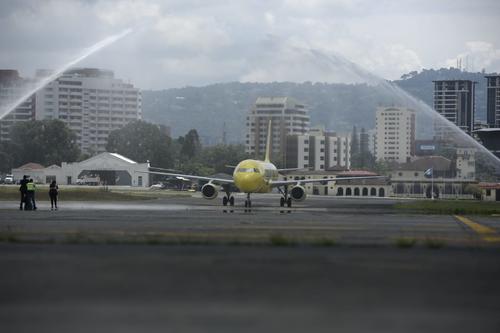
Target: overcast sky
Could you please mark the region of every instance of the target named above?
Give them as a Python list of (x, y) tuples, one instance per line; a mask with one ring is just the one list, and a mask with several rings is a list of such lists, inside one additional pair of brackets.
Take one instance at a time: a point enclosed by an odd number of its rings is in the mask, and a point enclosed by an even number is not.
[(314, 81), (345, 82), (349, 81), (338, 69), (339, 64), (327, 64), (329, 57), (341, 56), (384, 78), (395, 79), (412, 70), (455, 66), (457, 57), (463, 58), (461, 65), (475, 71), (500, 72), (500, 0), (376, 0), (290, 0), (244, 1), (174, 0), (170, 1), (132, 0), (115, 1), (107, 0), (0, 0), (0, 68), (18, 69), (23, 76), (32, 76), (37, 68), (56, 68), (78, 56), (86, 48), (108, 36), (132, 27), (133, 33), (84, 60), (80, 65), (113, 69), (117, 77), (127, 80), (144, 89), (158, 89), (232, 81)]

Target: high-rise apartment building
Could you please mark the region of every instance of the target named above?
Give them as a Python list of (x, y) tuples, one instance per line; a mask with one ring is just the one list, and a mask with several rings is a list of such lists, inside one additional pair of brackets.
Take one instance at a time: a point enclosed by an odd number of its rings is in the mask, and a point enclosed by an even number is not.
[[(434, 81), (434, 109), (443, 116), (469, 134), (471, 134), (474, 129), (475, 99), (475, 82), (468, 80), (440, 80)], [(442, 123), (436, 122), (435, 126), (437, 136), (443, 138), (449, 135), (450, 130), (446, 130)]]
[(377, 109), (376, 114), (376, 127), (375, 150), (375, 156), (376, 160), (392, 161), (402, 163), (409, 161), (410, 157), (414, 156), (415, 138), (415, 114), (413, 110), (401, 107), (382, 107)]
[(325, 157), (326, 161), (326, 169), (339, 168), (347, 169), (347, 170), (351, 168), (351, 134), (343, 135), (338, 135), (334, 133), (328, 133), (325, 135), (326, 149), (326, 153)]
[(486, 75), (487, 83), (487, 122), (489, 127), (496, 128), (500, 128), (500, 75)]
[[(30, 80), (21, 78), (16, 70), (0, 70), (0, 115), (10, 110), (6, 109), (29, 91)], [(35, 117), (35, 96), (32, 95), (13, 110), (4, 116), (0, 121), (0, 142), (10, 141), (10, 132), (13, 125), (19, 122), (23, 122), (33, 120)]]
[(36, 119), (58, 119), (66, 123), (77, 136), (77, 143), (83, 153), (97, 153), (106, 151), (108, 137), (111, 131), (120, 129), (130, 122), (142, 118), (142, 102), (140, 90), (132, 85), (114, 77), (113, 71), (90, 68), (70, 69), (36, 93)]
[(341, 136), (333, 132), (326, 132), (322, 127), (314, 127), (307, 135), (287, 135), (286, 168), (297, 168), (315, 170), (315, 171), (328, 170), (333, 168), (350, 169), (351, 138), (350, 135)]
[(246, 152), (257, 158), (262, 159), (265, 153), (268, 124), (270, 119), (272, 122), (272, 128), (271, 132), (272, 142), (271, 159), (282, 166), (285, 164), (286, 156), (286, 139), (287, 135), (301, 135), (307, 133), (309, 129), (310, 118), (306, 106), (291, 97), (259, 97), (250, 111), (247, 117), (246, 128), (247, 128), (246, 143)]

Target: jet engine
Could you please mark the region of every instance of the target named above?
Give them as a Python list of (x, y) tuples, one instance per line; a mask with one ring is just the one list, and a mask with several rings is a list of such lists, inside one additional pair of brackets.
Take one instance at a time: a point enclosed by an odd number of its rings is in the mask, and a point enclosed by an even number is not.
[(301, 201), (305, 200), (306, 196), (306, 193), (305, 188), (299, 185), (295, 185), (291, 190), (290, 195), (295, 201)]
[(218, 194), (218, 190), (216, 186), (210, 183), (206, 183), (208, 184), (203, 185), (201, 189), (201, 192), (204, 198), (207, 199), (214, 199), (216, 198)]

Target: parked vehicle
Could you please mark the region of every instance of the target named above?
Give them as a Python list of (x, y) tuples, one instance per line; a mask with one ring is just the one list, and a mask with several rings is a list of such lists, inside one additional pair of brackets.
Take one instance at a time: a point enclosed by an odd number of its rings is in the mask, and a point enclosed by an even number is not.
[(13, 175), (9, 174), (11, 175), (6, 175), (6, 176), (3, 181), (6, 184), (14, 184)]
[(97, 177), (90, 177), (84, 176), (83, 178), (79, 178), (76, 180), (76, 184), (79, 185), (92, 185), (96, 186), (100, 184), (100, 179), (97, 175)]
[(165, 184), (160, 182), (161, 183), (157, 183), (150, 186), (151, 189), (166, 189), (166, 185)]

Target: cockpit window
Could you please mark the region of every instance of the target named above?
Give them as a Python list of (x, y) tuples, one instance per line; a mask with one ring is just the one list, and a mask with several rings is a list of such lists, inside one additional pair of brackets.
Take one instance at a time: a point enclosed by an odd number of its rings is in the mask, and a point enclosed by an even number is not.
[(252, 173), (252, 172), (259, 173), (259, 170), (256, 168), (239, 168), (237, 171), (237, 172)]

